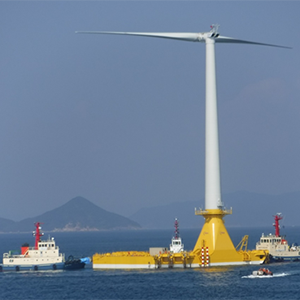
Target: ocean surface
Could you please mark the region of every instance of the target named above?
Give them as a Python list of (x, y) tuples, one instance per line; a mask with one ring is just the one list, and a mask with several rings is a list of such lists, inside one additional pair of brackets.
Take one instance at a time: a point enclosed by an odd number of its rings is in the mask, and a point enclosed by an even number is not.
[[(193, 269), (141, 270), (124, 270), (94, 271), (90, 264), (83, 270), (69, 271), (39, 271), (17, 272), (0, 272), (0, 300), (33, 299), (37, 300), (62, 299), (182, 299), (300, 299), (300, 262), (271, 264), (267, 266), (274, 273), (273, 277), (258, 278), (251, 275), (253, 270), (257, 270), (258, 266), (218, 267)], [(51, 233), (63, 253), (77, 257), (91, 256), (97, 252), (101, 253), (115, 251), (146, 250), (150, 247), (168, 247), (173, 234), (172, 230), (140, 230), (134, 231)], [(25, 241), (34, 246), (34, 237), (29, 233), (21, 234), (0, 234), (0, 255), (11, 250), (18, 250)], [(274, 228), (256, 228), (248, 229), (227, 228), (234, 244), (237, 245), (245, 234), (249, 235), (248, 248), (253, 249), (262, 232), (267, 233), (274, 232)], [(195, 229), (181, 229), (181, 236), (187, 250), (192, 250), (200, 231)], [(289, 243), (300, 242), (300, 228), (285, 228), (284, 232)]]

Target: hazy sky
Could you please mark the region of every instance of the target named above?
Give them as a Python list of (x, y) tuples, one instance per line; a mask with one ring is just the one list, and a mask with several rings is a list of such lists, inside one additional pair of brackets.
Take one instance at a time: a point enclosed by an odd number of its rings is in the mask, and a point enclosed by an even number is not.
[(291, 46), (292, 50), (250, 45), (216, 44), (222, 187), (223, 193), (241, 190), (271, 194), (299, 191), (300, 171), (300, 38), (300, 1), (36, 1), (0, 1), (0, 100), (0, 217), (18, 220), (36, 215), (57, 207), (77, 196), (83, 196), (103, 208), (127, 216), (143, 207), (199, 199), (199, 207), (204, 196), (204, 174), (205, 44), (138, 37), (74, 34), (79, 30), (92, 30), (186, 32), (208, 31), (211, 24), (218, 22), (221, 35), (254, 41)]

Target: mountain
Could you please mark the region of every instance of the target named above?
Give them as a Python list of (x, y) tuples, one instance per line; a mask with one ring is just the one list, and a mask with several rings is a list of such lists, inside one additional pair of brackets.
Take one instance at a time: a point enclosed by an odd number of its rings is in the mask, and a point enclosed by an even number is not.
[[(227, 209), (232, 207), (233, 213), (224, 218), (226, 226), (231, 227), (263, 227), (267, 226), (272, 228), (273, 220), (273, 215), (279, 212), (283, 213), (284, 218), (281, 222), (282, 225), (289, 226), (300, 226), (299, 214), (298, 210), (300, 198), (300, 192), (288, 193), (277, 195), (270, 195), (253, 193), (242, 191), (225, 194), (222, 195), (222, 199)], [(174, 218), (178, 218), (180, 223), (180, 228), (202, 228), (204, 221), (203, 216), (195, 216), (194, 212), (195, 208), (204, 208), (204, 199), (197, 201), (178, 202), (167, 205), (143, 208), (139, 210), (134, 214), (130, 216), (130, 219), (135, 221), (145, 228), (154, 229), (171, 228), (174, 222)]]
[(15, 225), (16, 221), (15, 223), (14, 221), (3, 218), (0, 218), (0, 232), (6, 232), (11, 231), (11, 229), (15, 227)]
[[(0, 232), (27, 232), (33, 230), (33, 224), (38, 221), (43, 223), (43, 230), (48, 231), (73, 231), (96, 230), (133, 229), (138, 229), (142, 227), (148, 229), (168, 229), (173, 227), (174, 222), (174, 218), (178, 218), (180, 223), (180, 228), (197, 228), (201, 229), (204, 222), (204, 218), (200, 216), (195, 216), (194, 212), (195, 208), (204, 208), (204, 199), (195, 201), (178, 202), (154, 207), (146, 207), (139, 210), (128, 218), (122, 216), (102, 209), (83, 197), (76, 197), (65, 204), (59, 207), (34, 218), (28, 218), (19, 222), (15, 222), (4, 218), (0, 218)], [(277, 195), (269, 195), (241, 191), (233, 193), (223, 194), (222, 199), (227, 208), (232, 208), (233, 212), (232, 215), (225, 216), (224, 220), (227, 227), (269, 227), (272, 231), (273, 215), (279, 212), (283, 213), (284, 218), (281, 222), (281, 226), (300, 226), (299, 214), (298, 210), (300, 198), (300, 192), (288, 193)]]
[(20, 232), (31, 231), (35, 222), (39, 222), (43, 223), (43, 230), (48, 231), (94, 231), (103, 230), (126, 229), (138, 229), (141, 227), (138, 223), (120, 215), (107, 211), (97, 206), (88, 200), (82, 197), (77, 197), (72, 199), (65, 204), (57, 208), (35, 217), (25, 219), (19, 222), (15, 222), (8, 220), (0, 219), (0, 232)]

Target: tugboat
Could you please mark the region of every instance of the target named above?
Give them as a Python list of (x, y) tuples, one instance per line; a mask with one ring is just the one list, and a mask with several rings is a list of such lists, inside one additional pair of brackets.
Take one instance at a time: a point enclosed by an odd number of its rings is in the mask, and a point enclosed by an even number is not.
[(38, 222), (34, 224), (35, 226), (35, 231), (32, 232), (35, 237), (35, 246), (30, 248), (27, 243), (22, 245), (21, 250), (21, 254), (17, 254), (12, 251), (3, 254), (3, 263), (0, 267), (0, 271), (12, 271), (35, 270), (51, 270), (64, 269), (65, 263), (65, 255), (59, 252), (59, 247), (57, 246), (53, 237), (43, 241), (42, 242), (41, 237), (45, 234), (40, 231), (41, 229), (41, 224), (42, 223)]
[(257, 271), (253, 271), (253, 274), (251, 275), (258, 276), (273, 276), (273, 274), (269, 269), (265, 268), (261, 268)]
[(279, 221), (283, 219), (281, 213), (277, 213), (274, 217), (275, 222), (273, 225), (275, 228), (275, 235), (270, 233), (269, 235), (262, 234), (260, 240), (256, 244), (256, 250), (268, 250), (270, 258), (270, 262), (296, 261), (300, 261), (300, 247), (296, 244), (289, 245), (285, 237), (280, 235), (280, 228)]
[(179, 223), (176, 217), (174, 224), (175, 230), (175, 236), (172, 238), (170, 246), (170, 252), (173, 253), (180, 253), (184, 251), (184, 245), (182, 243), (181, 236), (180, 238), (179, 231)]
[(184, 245), (180, 236), (179, 231), (179, 223), (177, 218), (175, 218), (175, 220), (174, 224), (175, 230), (174, 232), (175, 234), (171, 241), (170, 248), (168, 252), (167, 249), (160, 254), (158, 258), (158, 268), (186, 268), (188, 255), (187, 254), (184, 250)]

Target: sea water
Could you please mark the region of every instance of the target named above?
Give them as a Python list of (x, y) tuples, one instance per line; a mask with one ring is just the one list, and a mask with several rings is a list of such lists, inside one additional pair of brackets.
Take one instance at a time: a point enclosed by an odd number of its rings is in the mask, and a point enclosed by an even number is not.
[[(279, 263), (267, 265), (275, 276), (265, 277), (252, 276), (252, 272), (258, 269), (258, 266), (217, 267), (193, 269), (136, 270), (112, 270), (94, 271), (89, 264), (84, 270), (66, 271), (61, 270), (51, 271), (5, 272), (0, 273), (0, 300), (13, 299), (41, 299), (45, 300), (52, 299), (152, 299), (272, 299), (300, 299), (300, 262), (298, 263)], [(52, 233), (62, 253), (76, 257), (92, 256), (96, 252), (101, 253), (115, 251), (129, 251), (134, 250), (147, 251), (149, 247), (168, 247), (173, 234), (172, 230), (140, 230), (132, 231)], [(0, 255), (11, 250), (18, 250), (23, 243), (27, 242), (33, 245), (34, 239), (29, 232), (21, 234), (0, 234)], [(235, 246), (245, 234), (249, 235), (249, 248), (254, 250), (256, 241), (258, 241), (262, 232), (266, 233), (273, 232), (273, 228), (265, 229), (227, 228)], [(181, 229), (181, 236), (187, 250), (192, 250), (201, 229)], [(285, 229), (289, 243), (300, 241), (300, 228)]]

